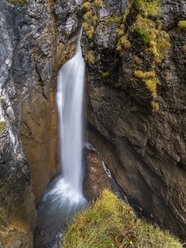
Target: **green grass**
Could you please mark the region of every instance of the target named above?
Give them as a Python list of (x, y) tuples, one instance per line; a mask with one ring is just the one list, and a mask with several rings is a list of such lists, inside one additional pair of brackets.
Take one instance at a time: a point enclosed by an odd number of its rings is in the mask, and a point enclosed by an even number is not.
[(162, 231), (157, 227), (151, 225), (142, 220), (137, 218), (132, 208), (123, 201), (119, 200), (115, 195), (107, 190), (105, 190), (97, 200), (96, 202), (92, 204), (90, 208), (86, 210), (82, 210), (75, 218), (73, 223), (68, 227), (67, 232), (64, 238), (64, 248), (110, 248), (112, 247), (119, 248), (182, 248), (182, 244), (175, 238), (166, 231)]

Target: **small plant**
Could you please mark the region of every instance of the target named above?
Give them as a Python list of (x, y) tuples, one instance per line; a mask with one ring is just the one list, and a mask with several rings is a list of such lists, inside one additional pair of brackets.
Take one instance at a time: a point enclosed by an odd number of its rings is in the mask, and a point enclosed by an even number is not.
[(109, 71), (105, 72), (103, 72), (102, 75), (104, 77), (108, 77), (109, 75)]
[(126, 35), (124, 36), (120, 39), (120, 43), (123, 48), (127, 49), (131, 47), (131, 43), (128, 39), (128, 36)]
[(117, 23), (121, 23), (122, 19), (123, 21), (123, 16), (121, 15), (115, 15), (110, 18), (109, 19), (109, 23), (113, 24)]
[(98, 17), (95, 15), (94, 14), (92, 21), (94, 26), (97, 24)]
[(82, 5), (82, 9), (86, 9), (84, 10), (89, 11), (91, 10), (91, 3), (90, 2), (86, 2)]
[(0, 230), (2, 228), (6, 228), (7, 227), (7, 223), (5, 219), (1, 216), (0, 217)]
[(84, 16), (83, 17), (86, 22), (91, 20), (92, 16), (92, 11), (91, 10), (87, 12), (86, 12)]
[(142, 62), (142, 61), (138, 56), (134, 56), (134, 60), (137, 64), (141, 64)]
[(183, 45), (182, 48), (183, 51), (186, 52), (186, 45)]
[(95, 58), (93, 50), (90, 50), (85, 57), (85, 60), (87, 63), (92, 65), (95, 64)]
[(83, 30), (86, 31), (88, 30), (88, 23), (86, 22), (84, 22), (82, 26), (83, 26)]
[(180, 29), (184, 29), (182, 30), (186, 31), (186, 20), (183, 20), (178, 22), (178, 28)]
[(117, 29), (116, 32), (117, 30), (118, 36), (120, 36), (124, 35), (124, 30), (122, 29)]
[(140, 79), (145, 83), (146, 87), (151, 93), (153, 97), (156, 97), (157, 95), (157, 90), (156, 92), (157, 85), (159, 82), (159, 80), (156, 75), (155, 71), (144, 72), (140, 70), (136, 70), (135, 72), (134, 70), (134, 75), (135, 77)]
[(154, 112), (158, 112), (159, 110), (159, 104), (153, 101), (151, 102), (152, 108), (153, 113)]
[(91, 40), (93, 38), (94, 32), (95, 34), (94, 26), (91, 26), (90, 30), (87, 31), (86, 34), (89, 40)]
[(103, 1), (104, 0), (95, 0), (94, 2), (94, 6), (98, 8), (102, 8), (104, 4)]
[(6, 123), (5, 121), (0, 121), (0, 132), (1, 132), (5, 129), (7, 124)]
[(135, 72), (134, 70), (134, 76), (138, 78), (143, 79), (154, 77), (156, 77), (156, 75), (155, 71), (144, 72), (140, 70), (136, 70)]
[(161, 10), (159, 4), (160, 6), (160, 0), (134, 0), (134, 5), (137, 10), (138, 11), (146, 17), (150, 17), (159, 18), (161, 13)]

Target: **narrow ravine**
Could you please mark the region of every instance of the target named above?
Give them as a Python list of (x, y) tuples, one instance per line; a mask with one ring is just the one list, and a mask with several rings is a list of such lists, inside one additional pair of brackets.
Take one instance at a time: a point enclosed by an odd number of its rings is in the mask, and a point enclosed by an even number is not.
[(82, 55), (80, 43), (80, 34), (77, 45), (76, 53), (68, 62), (63, 65), (59, 71), (57, 81), (57, 87), (56, 102), (58, 113), (58, 125), (60, 165), (60, 175), (49, 184), (42, 199), (38, 209), (38, 227), (36, 230), (35, 247), (55, 247), (58, 240), (56, 234), (62, 233), (64, 227), (67, 222), (74, 214), (77, 211), (83, 206), (87, 204), (87, 202), (83, 195), (83, 177), (84, 173), (83, 168), (84, 121), (83, 105), (84, 95), (85, 71), (85, 64)]

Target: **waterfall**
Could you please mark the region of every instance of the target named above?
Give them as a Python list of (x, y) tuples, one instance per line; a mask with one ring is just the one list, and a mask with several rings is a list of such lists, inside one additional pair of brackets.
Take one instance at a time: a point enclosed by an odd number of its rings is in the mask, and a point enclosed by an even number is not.
[(85, 70), (85, 64), (82, 55), (80, 43), (80, 38), (79, 38), (76, 52), (75, 56), (66, 63), (60, 70), (58, 76), (58, 81), (56, 101), (57, 105), (59, 120), (59, 132), (60, 154), (60, 163), (63, 175), (64, 181), (68, 183), (71, 187), (71, 188), (79, 194), (81, 194), (82, 190), (83, 173), (82, 168), (82, 162), (83, 140), (83, 102), (84, 92)]
[(59, 150), (60, 158), (61, 174), (49, 184), (45, 192), (38, 209), (38, 225), (41, 230), (44, 229), (46, 234), (50, 236), (52, 233), (56, 234), (59, 228), (63, 228), (63, 226), (74, 214), (77, 211), (83, 206), (87, 204), (87, 202), (82, 193), (83, 177), (83, 134), (84, 124), (83, 103), (84, 93), (85, 71), (85, 65), (82, 54), (80, 43), (80, 38), (79, 36), (76, 53), (72, 58), (63, 65), (59, 71), (57, 79), (57, 87), (56, 102), (58, 113)]

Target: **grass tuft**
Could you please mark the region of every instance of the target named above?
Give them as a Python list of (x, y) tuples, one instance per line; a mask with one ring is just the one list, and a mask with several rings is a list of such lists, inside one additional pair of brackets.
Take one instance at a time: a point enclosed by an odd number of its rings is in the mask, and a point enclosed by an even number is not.
[(137, 218), (132, 208), (123, 201), (119, 200), (117, 196), (107, 190), (104, 190), (101, 195), (96, 202), (91, 205), (89, 209), (81, 211), (75, 218), (73, 223), (68, 227), (67, 232), (64, 238), (64, 248), (108, 248), (112, 247), (119, 248), (136, 248), (134, 247), (153, 248), (161, 247), (166, 248), (182, 248), (182, 244), (175, 238), (166, 231), (161, 231), (159, 227), (155, 227), (149, 224), (142, 220)]

